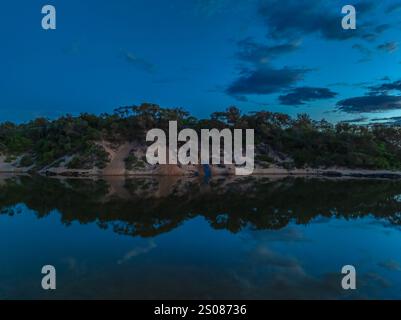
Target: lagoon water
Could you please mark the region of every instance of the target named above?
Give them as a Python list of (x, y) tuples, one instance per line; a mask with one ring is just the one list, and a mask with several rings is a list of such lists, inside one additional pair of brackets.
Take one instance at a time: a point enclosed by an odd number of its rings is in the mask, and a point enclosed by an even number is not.
[[(137, 299), (307, 299), (346, 299), (401, 299), (401, 182), (380, 180), (334, 180), (287, 178), (280, 179), (258, 178), (213, 178), (209, 180), (176, 178), (115, 178), (106, 180), (62, 179), (21, 176), (10, 176), (0, 178), (0, 299), (61, 299), (106, 298)], [(45, 292), (41, 287), (41, 267), (47, 264), (54, 265), (57, 271), (57, 290)], [(356, 267), (357, 275), (357, 290), (347, 291), (341, 288), (341, 267), (350, 264)]]

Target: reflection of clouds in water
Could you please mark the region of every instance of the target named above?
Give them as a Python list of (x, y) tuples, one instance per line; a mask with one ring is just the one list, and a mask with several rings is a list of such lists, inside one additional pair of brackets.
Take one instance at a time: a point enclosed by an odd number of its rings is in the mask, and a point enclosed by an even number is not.
[(288, 268), (295, 270), (303, 270), (299, 263), (295, 258), (291, 257), (287, 257), (283, 255), (278, 254), (265, 246), (258, 246), (254, 252), (252, 253), (253, 259), (261, 263), (265, 263), (271, 267)]
[(309, 241), (301, 231), (299, 228), (291, 227), (292, 226), (277, 230), (273, 230), (253, 231), (249, 230), (243, 232), (249, 237), (255, 240), (259, 242), (257, 243), (264, 242), (300, 242)]
[[(241, 288), (240, 291), (244, 297), (270, 299), (333, 299), (346, 296), (350, 292), (345, 292), (341, 287), (341, 275), (339, 271), (338, 274), (325, 274), (319, 277), (310, 275), (305, 271), (301, 264), (296, 258), (282, 255), (269, 249), (259, 247), (252, 251), (250, 259), (247, 259), (247, 263), (242, 266), (241, 270), (237, 270), (233, 272), (233, 276)], [(264, 268), (260, 267), (264, 264)]]
[(310, 220), (311, 225), (312, 223), (314, 224), (329, 223), (332, 219), (332, 217), (318, 216), (315, 218), (311, 221)]
[(84, 274), (86, 273), (88, 269), (86, 263), (84, 262), (79, 262), (76, 258), (72, 257), (67, 257), (62, 259), (62, 260), (67, 266), (68, 270), (77, 274)]
[(244, 296), (249, 297), (269, 299), (289, 299), (293, 298), (302, 299), (328, 299), (340, 297), (344, 292), (341, 287), (341, 275), (339, 269), (338, 274), (327, 274), (320, 276), (309, 275), (305, 270), (298, 258), (290, 255), (286, 255), (273, 250), (268, 246), (273, 242), (294, 243), (309, 241), (299, 228), (292, 227), (288, 227), (283, 229), (274, 231), (250, 232), (248, 234), (252, 239), (257, 241), (257, 244), (250, 250), (248, 258), (243, 265), (232, 273), (239, 286), (241, 286), (241, 291)]
[[(248, 232), (248, 236), (257, 242), (250, 250), (243, 264), (231, 272), (232, 276), (240, 288), (240, 292), (244, 297), (270, 299), (355, 299), (383, 297), (386, 293), (386, 289), (391, 288), (391, 282), (379, 274), (373, 271), (357, 274), (357, 290), (343, 290), (341, 286), (343, 275), (337, 265), (331, 271), (320, 273), (314, 270), (305, 270), (301, 258), (271, 248), (272, 242), (295, 243), (301, 241), (309, 241), (302, 232), (302, 230), (293, 227), (289, 227), (278, 231), (258, 232)], [(395, 261), (388, 261), (381, 266), (397, 270), (401, 267)]]
[(386, 279), (381, 275), (375, 272), (369, 272), (365, 274), (361, 278), (360, 282), (363, 286), (368, 287), (376, 287), (387, 288), (391, 287), (391, 282)]
[(130, 251), (125, 254), (123, 258), (117, 261), (118, 264), (121, 264), (126, 262), (132, 258), (138, 256), (142, 254), (146, 254), (147, 253), (153, 249), (157, 247), (157, 246), (153, 240), (150, 240), (146, 246), (139, 246)]
[[(341, 286), (342, 275), (340, 270), (321, 274), (313, 274), (309, 273), (302, 267), (301, 263), (294, 258), (284, 256), (270, 250), (259, 250), (261, 255), (257, 260), (253, 259), (248, 259), (247, 264), (242, 266), (240, 271), (238, 270), (232, 273), (234, 278), (241, 289), (239, 290), (244, 297), (270, 299), (356, 299), (383, 298), (385, 295), (385, 290), (392, 286), (391, 282), (379, 274), (372, 272), (357, 275), (357, 290), (343, 290)], [(265, 269), (261, 268), (260, 263), (265, 263)]]
[[(356, 220), (348, 221), (341, 219), (339, 224), (331, 224), (329, 227), (339, 229), (350, 229), (371, 230), (375, 230), (376, 232), (380, 232), (386, 235), (390, 235), (393, 230), (397, 231), (401, 231), (401, 227), (394, 224), (384, 219), (377, 219), (372, 216), (368, 216), (362, 220)], [(340, 223), (344, 221), (346, 223)]]
[(381, 267), (391, 271), (401, 271), (401, 267), (399, 263), (397, 261), (393, 260), (390, 260), (386, 261), (380, 262), (377, 264)]

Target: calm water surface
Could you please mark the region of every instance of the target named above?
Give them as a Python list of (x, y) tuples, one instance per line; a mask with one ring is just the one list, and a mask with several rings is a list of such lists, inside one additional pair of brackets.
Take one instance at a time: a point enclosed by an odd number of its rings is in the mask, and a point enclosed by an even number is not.
[[(316, 299), (401, 298), (401, 182), (370, 180), (339, 181), (311, 179), (273, 179), (263, 178), (221, 179), (213, 178), (207, 182), (201, 180), (172, 178), (156, 179), (146, 178), (101, 180), (59, 179), (36, 177), (1, 177), (0, 185), (0, 298), (78, 298), (167, 299), (183, 298), (198, 299), (247, 299), (310, 298)], [(341, 267), (349, 263), (357, 268), (357, 290), (350, 292), (341, 289)], [(41, 267), (47, 264), (55, 265), (57, 272), (57, 290), (49, 292), (41, 289)]]

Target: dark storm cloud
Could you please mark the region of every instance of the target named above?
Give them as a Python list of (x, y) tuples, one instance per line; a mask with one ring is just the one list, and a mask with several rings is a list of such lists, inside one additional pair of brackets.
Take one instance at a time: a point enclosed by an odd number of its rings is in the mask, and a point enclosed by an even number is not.
[(327, 99), (335, 97), (338, 94), (334, 92), (327, 88), (307, 87), (301, 87), (293, 89), (288, 93), (279, 97), (281, 104), (286, 105), (302, 105), (306, 102), (317, 100)]
[(394, 41), (385, 43), (382, 44), (377, 46), (377, 49), (390, 53), (392, 53), (398, 50), (398, 43)]
[(392, 96), (384, 94), (378, 95), (369, 95), (345, 99), (338, 102), (337, 106), (339, 110), (349, 113), (356, 113), (365, 112), (367, 113), (372, 112), (376, 112), (392, 110), (401, 108), (401, 96)]
[(248, 38), (238, 42), (239, 51), (237, 56), (240, 60), (248, 62), (255, 64), (264, 64), (277, 57), (281, 55), (293, 52), (299, 48), (300, 42), (296, 41), (272, 45), (265, 45), (255, 42), (252, 38)]
[(231, 84), (226, 91), (228, 94), (233, 96), (251, 94), (270, 94), (280, 92), (286, 89), (288, 89), (299, 81), (303, 79), (304, 75), (311, 70), (302, 68), (291, 68), (287, 67), (279, 69), (276, 69), (269, 66), (264, 66), (251, 70), (242, 70), (241, 74), (238, 79)]
[[(335, 40), (341, 40), (358, 37), (365, 38), (369, 33), (374, 36), (375, 29), (368, 32), (366, 28), (358, 28), (355, 30), (344, 30), (341, 25), (341, 20), (343, 15), (337, 5), (329, 7), (327, 6), (328, 2), (320, 0), (309, 0), (305, 1), (293, 0), (286, 1), (276, 0), (266, 0), (261, 2), (259, 12), (263, 18), (269, 30), (269, 35), (274, 38), (280, 38), (284, 37), (288, 38), (299, 37), (305, 35), (317, 33), (326, 39)], [(374, 1), (359, 1), (355, 6), (359, 19), (362, 19), (365, 14), (374, 8)]]

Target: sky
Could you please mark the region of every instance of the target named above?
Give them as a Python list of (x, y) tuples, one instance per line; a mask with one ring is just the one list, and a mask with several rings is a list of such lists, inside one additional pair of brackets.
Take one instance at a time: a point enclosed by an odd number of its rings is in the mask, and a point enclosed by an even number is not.
[[(111, 113), (115, 108), (149, 102), (166, 107), (182, 107), (200, 118), (233, 105), (246, 112), (264, 110), (287, 113), (293, 116), (299, 113), (308, 113), (314, 119), (326, 119), (334, 122), (346, 120), (363, 123), (367, 121), (401, 121), (401, 0), (370, 1), (304, 0), (104, 0), (17, 0), (2, 2), (0, 17), (1, 48), (0, 53), (0, 121), (24, 122), (37, 117), (55, 118), (67, 113), (76, 115), (82, 112)], [(46, 3), (56, 7), (56, 30), (44, 30), (40, 24), (44, 15), (40, 12)], [(342, 30), (342, 7), (349, 4), (356, 6), (356, 30)]]

